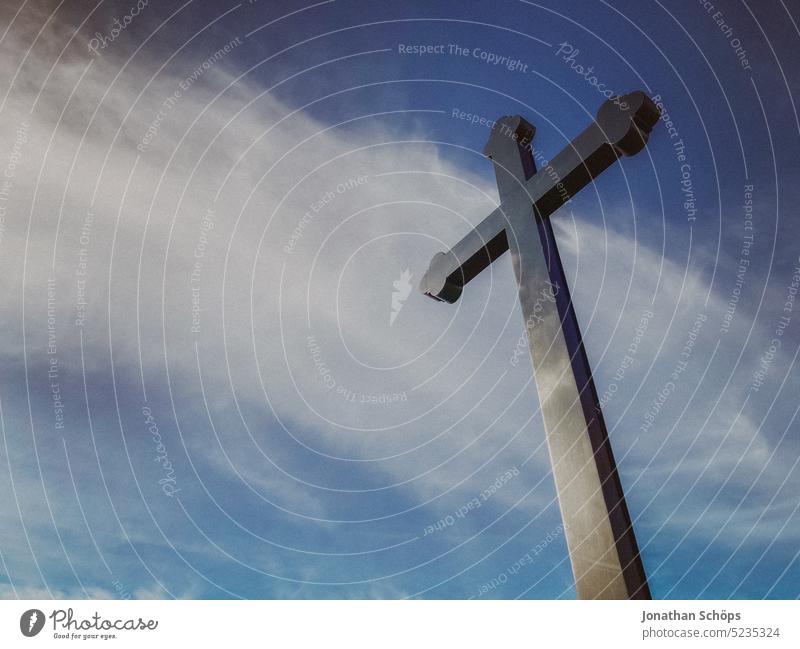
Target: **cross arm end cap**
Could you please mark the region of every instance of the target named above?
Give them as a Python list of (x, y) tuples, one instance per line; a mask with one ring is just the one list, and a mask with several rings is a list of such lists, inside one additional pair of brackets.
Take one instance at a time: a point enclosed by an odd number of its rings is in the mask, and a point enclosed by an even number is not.
[(596, 122), (602, 131), (608, 142), (616, 148), (620, 154), (629, 156), (640, 152), (646, 144), (649, 134), (660, 118), (660, 111), (654, 102), (642, 91), (634, 91), (623, 96), (613, 97), (602, 104), (598, 110)]
[(456, 302), (459, 298), (463, 289), (463, 285), (453, 280), (453, 268), (458, 269), (459, 267), (452, 253), (438, 252), (433, 257), (428, 268), (420, 282), (420, 291), (433, 299), (450, 303)]

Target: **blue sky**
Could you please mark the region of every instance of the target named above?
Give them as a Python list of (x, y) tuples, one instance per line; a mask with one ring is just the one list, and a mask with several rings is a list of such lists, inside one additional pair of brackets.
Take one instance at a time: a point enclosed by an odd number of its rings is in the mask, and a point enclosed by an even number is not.
[[(645, 152), (612, 168), (552, 217), (653, 594), (658, 598), (796, 598), (800, 581), (798, 386), (800, 250), (796, 241), (800, 129), (795, 102), (800, 72), (790, 66), (800, 14), (784, 3), (584, 2), (367, 2), (145, 3), (119, 1), (90, 8), (84, 2), (4, 4), (0, 14), (3, 193), (0, 197), (0, 430), (0, 597), (360, 598), (573, 598), (574, 591), (530, 364), (511, 362), (523, 329), (510, 262), (504, 257), (470, 284), (457, 305), (435, 303), (412, 290), (391, 322), (394, 285), (408, 269), (415, 287), (433, 254), (450, 246), (497, 205), (494, 174), (481, 152), (489, 133), (484, 120), (518, 112), (538, 127), (534, 147), (549, 159), (589, 123), (608, 90), (659, 95), (669, 120), (657, 124)], [(404, 52), (417, 44), (434, 50), (424, 56)]]

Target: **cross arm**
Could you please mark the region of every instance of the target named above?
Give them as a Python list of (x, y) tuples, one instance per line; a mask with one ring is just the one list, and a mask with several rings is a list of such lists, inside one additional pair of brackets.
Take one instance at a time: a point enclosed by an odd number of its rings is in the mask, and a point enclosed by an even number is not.
[(428, 269), (420, 282), (420, 291), (437, 300), (453, 303), (459, 298), (464, 285), (472, 279), (491, 263), (509, 249), (506, 234), (508, 222), (501, 205), (486, 217), (449, 251), (436, 253), (433, 258)]
[[(527, 197), (539, 216), (546, 218), (623, 155), (634, 155), (644, 148), (650, 132), (661, 116), (654, 103), (641, 90), (605, 101), (599, 109), (595, 120), (546, 166), (522, 184)], [(420, 291), (437, 300), (453, 303), (461, 296), (462, 287), (508, 249), (506, 227), (513, 224), (507, 211), (512, 208), (504, 203), (488, 216), (448, 252), (439, 252), (433, 258), (420, 284)], [(510, 131), (512, 139), (517, 137), (517, 131)]]
[(605, 101), (598, 110), (596, 119), (565, 148), (535, 175), (528, 180), (525, 188), (539, 215), (545, 219), (622, 156), (631, 156), (640, 152), (646, 144), (650, 132), (659, 119), (660, 113), (652, 100), (640, 91)]

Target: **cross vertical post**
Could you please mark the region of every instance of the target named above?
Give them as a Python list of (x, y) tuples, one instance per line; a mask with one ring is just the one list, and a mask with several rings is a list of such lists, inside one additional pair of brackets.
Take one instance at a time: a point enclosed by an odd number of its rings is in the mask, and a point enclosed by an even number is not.
[(659, 116), (657, 108), (642, 92), (636, 92), (604, 102), (598, 112), (597, 119), (537, 174), (530, 146), (536, 129), (519, 115), (497, 120), (484, 152), (493, 162), (502, 205), (448, 252), (435, 255), (421, 283), (421, 291), (439, 301), (456, 302), (465, 284), (507, 250), (511, 253), (553, 472), (578, 599), (647, 599), (651, 597), (588, 361), (549, 216), (566, 201), (622, 155), (632, 155), (642, 150)]

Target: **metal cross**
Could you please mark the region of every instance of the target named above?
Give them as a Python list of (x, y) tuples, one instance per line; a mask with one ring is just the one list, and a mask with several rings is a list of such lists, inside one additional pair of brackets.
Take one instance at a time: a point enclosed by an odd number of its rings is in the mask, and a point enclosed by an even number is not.
[(578, 599), (650, 599), (650, 593), (587, 358), (563, 270), (549, 216), (620, 157), (640, 153), (660, 115), (654, 103), (641, 90), (603, 102), (594, 121), (538, 173), (530, 147), (536, 129), (520, 116), (504, 116), (495, 123), (484, 153), (493, 161), (501, 205), (449, 251), (435, 254), (419, 288), (433, 299), (453, 303), (460, 297), (462, 287), (507, 250), (511, 253), (562, 517)]

